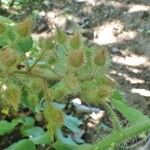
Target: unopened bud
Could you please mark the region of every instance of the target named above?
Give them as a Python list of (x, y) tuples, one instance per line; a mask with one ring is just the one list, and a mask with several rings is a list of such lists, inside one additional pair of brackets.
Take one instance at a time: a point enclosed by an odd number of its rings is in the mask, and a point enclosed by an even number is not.
[(32, 29), (33, 23), (33, 21), (31, 17), (28, 17), (21, 22), (17, 24), (17, 30), (19, 34), (20, 35), (24, 37), (28, 36), (30, 33)]
[(78, 49), (80, 46), (80, 37), (79, 33), (76, 33), (72, 38), (70, 42), (71, 47), (74, 49)]
[(76, 68), (81, 66), (83, 64), (84, 58), (84, 54), (82, 50), (75, 50), (77, 51), (72, 51), (69, 56), (69, 61), (70, 65)]
[(17, 60), (17, 56), (16, 55), (12, 50), (7, 48), (8, 49), (1, 50), (0, 55), (1, 60), (0, 60), (3, 65), (10, 67), (16, 64)]
[(106, 86), (103, 86), (99, 87), (98, 91), (98, 95), (100, 99), (104, 99), (110, 97), (112, 93), (110, 88)]
[(105, 64), (107, 60), (108, 52), (106, 48), (103, 49), (97, 52), (94, 58), (94, 63), (99, 66), (101, 66), (105, 65)]

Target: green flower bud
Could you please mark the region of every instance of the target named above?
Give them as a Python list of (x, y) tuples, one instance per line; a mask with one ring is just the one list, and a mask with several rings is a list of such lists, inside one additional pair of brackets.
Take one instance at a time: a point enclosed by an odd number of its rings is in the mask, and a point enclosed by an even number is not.
[(83, 64), (84, 60), (84, 54), (82, 50), (75, 50), (77, 51), (72, 51), (69, 56), (69, 62), (71, 66), (76, 68), (81, 66)]
[(33, 21), (31, 17), (28, 17), (21, 22), (17, 24), (17, 30), (20, 36), (21, 35), (23, 37), (25, 37), (29, 35), (32, 29), (33, 25)]
[(100, 87), (97, 89), (97, 94), (100, 99), (105, 100), (105, 99), (110, 97), (112, 93), (112, 89), (111, 91), (110, 87), (104, 85)]
[(74, 49), (78, 49), (80, 46), (80, 41), (81, 43), (80, 38), (80, 34), (78, 33), (76, 33), (72, 38), (70, 42), (71, 47)]
[(105, 48), (97, 52), (94, 58), (94, 63), (99, 66), (104, 66), (107, 60), (108, 52), (109, 51)]
[(17, 56), (12, 50), (7, 48), (8, 49), (4, 49), (0, 51), (0, 56), (1, 60), (0, 60), (3, 65), (9, 67), (10, 67), (16, 64), (17, 60)]

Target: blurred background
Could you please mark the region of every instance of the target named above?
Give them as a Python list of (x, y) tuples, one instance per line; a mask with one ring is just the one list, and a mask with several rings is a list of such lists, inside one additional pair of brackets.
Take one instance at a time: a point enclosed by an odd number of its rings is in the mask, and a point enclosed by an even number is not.
[(75, 32), (81, 32), (84, 37), (87, 38), (88, 45), (105, 45), (108, 47), (111, 54), (112, 64), (110, 68), (110, 74), (118, 83), (119, 88), (123, 91), (125, 97), (128, 102), (143, 111), (148, 115), (150, 115), (150, 0), (0, 0), (0, 15), (3, 16), (8, 17), (16, 21), (21, 20), (27, 16), (32, 15), (34, 16), (36, 21), (32, 36), (36, 38), (43, 36), (50, 36), (54, 30), (57, 25), (62, 28), (63, 28), (66, 33), (71, 34)]

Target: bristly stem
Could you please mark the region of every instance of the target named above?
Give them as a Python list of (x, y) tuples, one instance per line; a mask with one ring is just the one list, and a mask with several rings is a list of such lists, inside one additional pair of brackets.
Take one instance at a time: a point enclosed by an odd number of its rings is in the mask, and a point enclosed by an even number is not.
[(48, 90), (48, 87), (47, 80), (43, 80), (44, 86), (43, 87), (45, 98), (46, 100), (50, 100), (50, 94)]
[(103, 104), (106, 109), (110, 115), (111, 117), (112, 122), (114, 129), (118, 129), (117, 130), (122, 128), (120, 124), (120, 122), (117, 116), (113, 110), (109, 105), (110, 104), (105, 103)]
[(25, 59), (27, 67), (27, 70), (30, 71), (30, 66), (27, 59), (27, 56), (25, 54)]
[(43, 50), (39, 56), (35, 61), (30, 67), (29, 72), (31, 72), (31, 71), (40, 60), (44, 55), (46, 51), (47, 50)]
[(56, 77), (52, 77), (44, 76), (37, 74), (31, 73), (33, 72), (21, 71), (15, 71), (12, 73), (19, 74), (23, 74), (29, 76), (31, 76), (39, 78), (46, 80), (50, 82), (59, 80), (61, 80)]
[(92, 74), (91, 78), (94, 78), (95, 75), (98, 67), (96, 66), (93, 71)]

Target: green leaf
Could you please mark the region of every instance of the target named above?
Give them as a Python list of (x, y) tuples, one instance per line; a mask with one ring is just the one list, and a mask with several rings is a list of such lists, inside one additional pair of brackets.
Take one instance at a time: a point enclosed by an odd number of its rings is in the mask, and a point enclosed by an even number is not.
[(26, 116), (21, 118), (23, 122), (23, 126), (27, 128), (35, 126), (34, 125), (35, 121), (32, 117)]
[(24, 53), (29, 51), (32, 47), (33, 46), (33, 42), (32, 37), (29, 36), (25, 37), (21, 37), (19, 36), (16, 41), (15, 44), (15, 46), (16, 50), (17, 50)]
[(2, 35), (0, 35), (0, 46), (4, 47), (5, 46), (9, 43), (8, 42), (6, 38)]
[(6, 17), (0, 15), (0, 22), (3, 22), (8, 24), (12, 24), (13, 22), (13, 21)]
[(29, 139), (35, 144), (49, 144), (53, 141), (52, 140), (49, 135), (48, 133), (45, 133), (37, 137)]
[(69, 129), (74, 132), (80, 132), (79, 126), (83, 123), (82, 121), (77, 118), (70, 115), (65, 115), (64, 121), (64, 125)]
[(89, 144), (85, 144), (79, 145), (74, 142), (71, 137), (67, 136), (69, 137), (64, 137), (62, 132), (59, 128), (56, 133), (56, 136), (57, 140), (52, 146), (57, 150), (91, 150), (92, 146)]
[(5, 134), (10, 133), (14, 130), (17, 124), (21, 122), (21, 120), (19, 119), (15, 119), (11, 122), (10, 122), (3, 120), (0, 121), (0, 134), (1, 136)]
[(16, 38), (16, 34), (14, 30), (13, 31), (13, 27), (7, 27), (5, 34), (6, 38), (10, 41), (14, 42)]
[(52, 102), (52, 105), (58, 109), (64, 110), (63, 109), (65, 108), (65, 104), (56, 102)]
[(70, 138), (72, 137), (64, 137), (62, 132), (59, 128), (59, 130), (57, 130), (56, 137), (57, 135), (57, 140), (53, 145), (53, 147), (57, 150), (76, 150), (76, 148), (77, 144)]
[(21, 140), (13, 144), (4, 150), (36, 150), (36, 148), (32, 141), (28, 140), (24, 140), (26, 139), (22, 140)]
[(22, 134), (24, 135), (22, 136), (28, 136), (33, 138), (38, 136), (44, 133), (45, 133), (42, 128), (38, 127), (34, 127), (26, 129), (25, 129)]
[(36, 144), (49, 144), (53, 141), (50, 139), (50, 135), (49, 137), (48, 133), (45, 132), (42, 128), (38, 127), (31, 127), (33, 128), (29, 128), (22, 131), (23, 136), (28, 136), (33, 143)]

